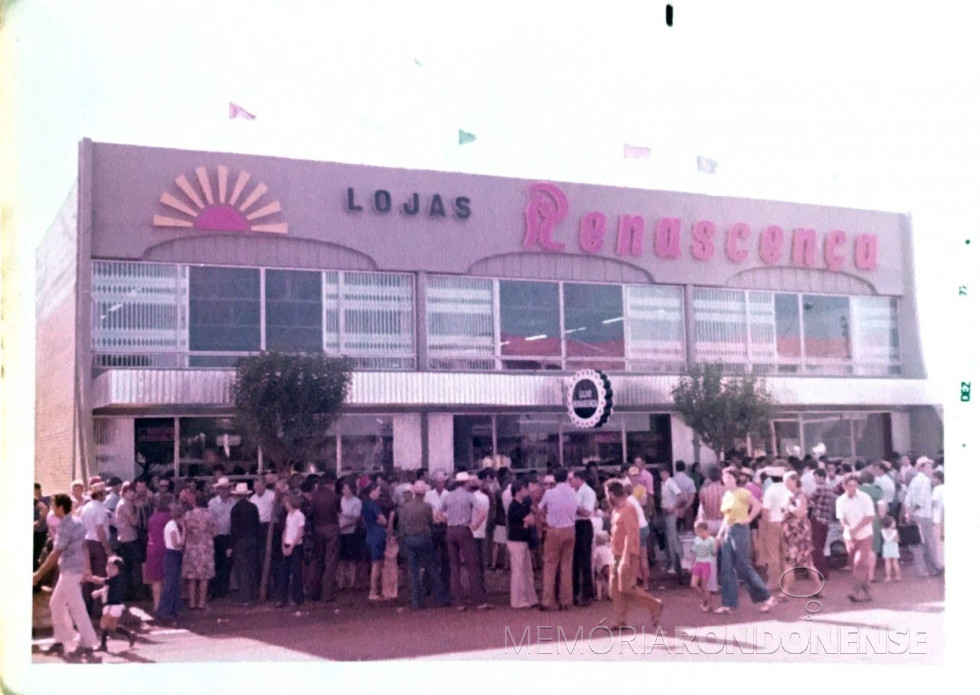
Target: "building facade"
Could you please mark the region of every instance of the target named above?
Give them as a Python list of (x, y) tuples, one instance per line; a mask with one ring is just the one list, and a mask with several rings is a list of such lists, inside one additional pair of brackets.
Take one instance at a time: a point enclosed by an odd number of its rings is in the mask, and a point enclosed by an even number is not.
[[(349, 402), (317, 464), (343, 472), (377, 468), (438, 469), (498, 464), (540, 469), (550, 464), (617, 463), (639, 454), (656, 461), (713, 459), (673, 411), (670, 390), (694, 363), (721, 362), (729, 372), (762, 375), (779, 403), (777, 418), (747, 443), (754, 450), (802, 454), (821, 444), (831, 456), (881, 457), (893, 451), (934, 453), (942, 447), (942, 421), (926, 377), (919, 341), (909, 218), (901, 214), (646, 190), (92, 143), (80, 144), (78, 182), (38, 252), (36, 459), (39, 481), (55, 489), (72, 477), (101, 471), (130, 477), (152, 463), (193, 474), (218, 461), (249, 469), (259, 454), (232, 419), (231, 390), (236, 359), (262, 350), (317, 351), (350, 356), (356, 367)], [(614, 413), (600, 429), (577, 428), (566, 410), (570, 377), (580, 369), (602, 369), (613, 386)]]

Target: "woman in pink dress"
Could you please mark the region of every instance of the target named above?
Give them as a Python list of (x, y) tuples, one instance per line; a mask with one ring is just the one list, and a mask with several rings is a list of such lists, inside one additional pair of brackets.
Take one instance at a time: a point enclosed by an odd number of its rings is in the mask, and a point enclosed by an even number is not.
[(148, 521), (148, 538), (146, 550), (146, 560), (144, 568), (144, 583), (151, 584), (154, 613), (158, 607), (162, 591), (164, 576), (164, 560), (166, 549), (164, 538), (164, 528), (172, 517), (170, 510), (172, 498), (169, 494), (160, 494), (156, 501), (156, 510), (150, 517)]

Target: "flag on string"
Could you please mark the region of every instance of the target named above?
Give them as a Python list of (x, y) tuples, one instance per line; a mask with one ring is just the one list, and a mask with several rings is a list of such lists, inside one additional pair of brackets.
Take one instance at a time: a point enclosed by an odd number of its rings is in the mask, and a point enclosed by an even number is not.
[(229, 119), (233, 119), (239, 117), (245, 118), (247, 120), (254, 120), (256, 116), (236, 104), (229, 102)]
[(458, 132), (458, 141), (460, 145), (475, 141), (476, 137), (474, 134), (464, 131), (461, 128)]
[(624, 144), (624, 150), (623, 154), (624, 158), (651, 158), (651, 149), (647, 147), (643, 147)]
[(697, 161), (699, 171), (709, 174), (714, 174), (718, 164), (715, 160), (706, 157), (698, 156)]

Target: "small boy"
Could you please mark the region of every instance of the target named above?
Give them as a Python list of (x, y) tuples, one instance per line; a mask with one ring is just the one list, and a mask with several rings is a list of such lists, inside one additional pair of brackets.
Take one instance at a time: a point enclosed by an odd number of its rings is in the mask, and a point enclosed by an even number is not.
[(128, 638), (130, 649), (134, 646), (136, 638), (135, 634), (119, 625), (119, 620), (126, 608), (123, 602), (126, 590), (125, 577), (121, 572), (123, 561), (119, 556), (112, 555), (107, 559), (107, 577), (90, 576), (91, 583), (102, 585), (102, 588), (97, 590), (92, 593), (93, 598), (101, 598), (104, 604), (100, 623), (101, 633), (101, 645), (98, 651), (107, 651), (107, 641), (110, 630), (114, 630)]
[(692, 548), (693, 560), (691, 586), (702, 599), (701, 610), (707, 612), (710, 608), (710, 595), (707, 589), (707, 584), (711, 575), (712, 567), (716, 562), (717, 547), (715, 538), (709, 535), (709, 527), (705, 521), (700, 521), (695, 524), (696, 539), (694, 539)]
[(609, 539), (609, 534), (603, 531), (595, 535), (595, 545), (592, 556), (592, 562), (596, 599), (611, 598), (609, 589), (611, 568), (613, 564), (613, 556), (611, 548), (608, 543)]

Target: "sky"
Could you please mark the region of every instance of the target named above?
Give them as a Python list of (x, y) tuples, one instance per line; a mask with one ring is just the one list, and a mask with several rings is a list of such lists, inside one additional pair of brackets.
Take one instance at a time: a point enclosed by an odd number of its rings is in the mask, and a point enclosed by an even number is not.
[[(660, 189), (897, 211), (911, 214), (922, 339), (929, 376), (947, 396), (947, 440), (963, 437), (976, 412), (958, 404), (959, 383), (977, 372), (976, 350), (968, 349), (977, 303), (957, 290), (977, 277), (975, 204), (980, 164), (980, 53), (967, 3), (764, 2), (676, 0), (673, 26), (666, 25), (666, 2), (592, 2), (341, 2), (201, 1), (16, 0), (6, 3), (0, 43), (0, 203), (3, 242), (4, 461), (32, 461), (33, 345), (34, 249), (76, 179), (78, 141), (86, 137), (98, 141)], [(228, 119), (229, 101), (257, 115), (254, 121)], [(623, 144), (651, 148), (647, 159), (624, 159)], [(718, 161), (716, 174), (698, 172), (698, 155)], [(459, 145), (459, 129), (476, 135), (475, 141)]]

